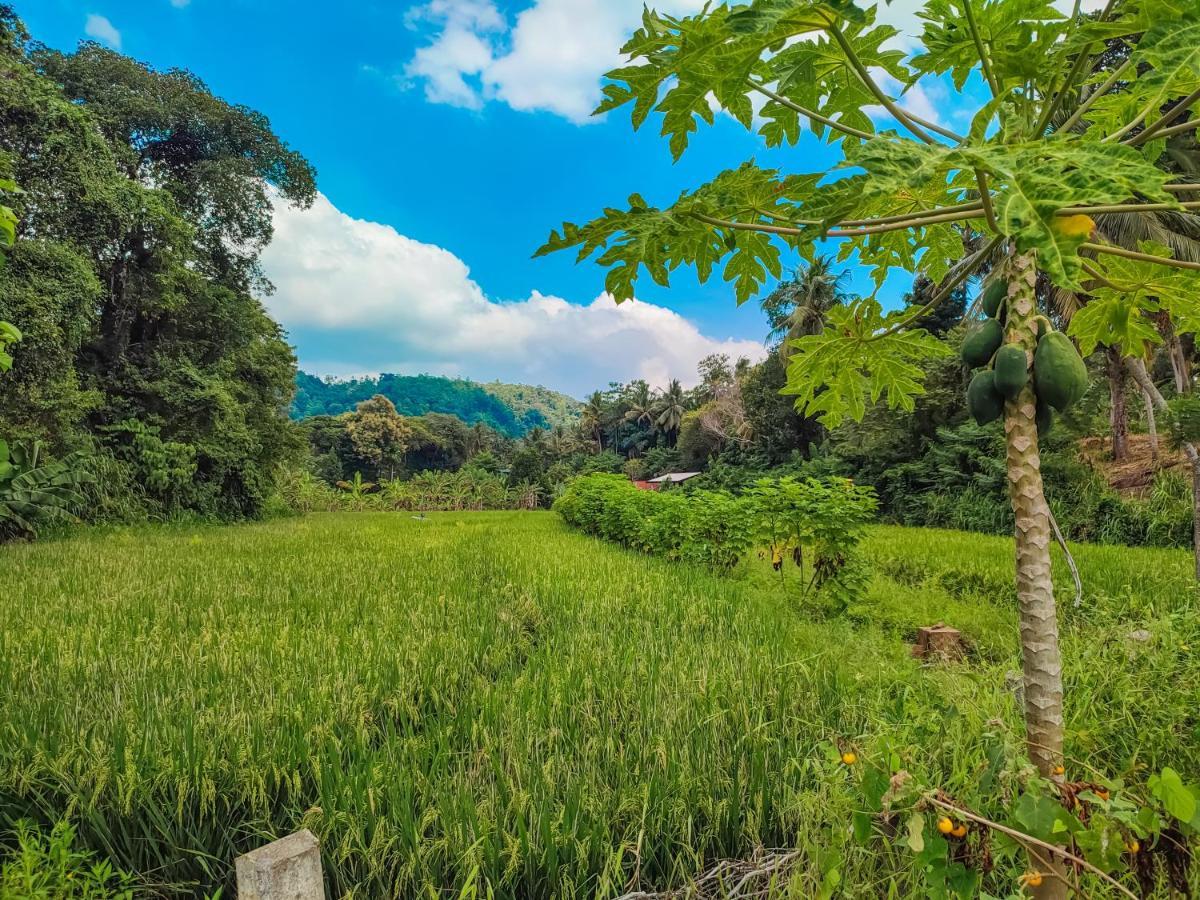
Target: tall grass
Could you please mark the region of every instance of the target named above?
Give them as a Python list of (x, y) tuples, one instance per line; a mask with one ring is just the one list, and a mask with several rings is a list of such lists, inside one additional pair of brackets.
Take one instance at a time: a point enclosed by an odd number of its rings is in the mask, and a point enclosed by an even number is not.
[[(757, 845), (802, 847), (814, 860), (839, 853), (844, 880), (865, 896), (918, 891), (899, 859), (851, 847), (846, 826), (851, 812), (833, 742), (899, 755), (913, 774), (968, 796), (987, 732), (1019, 747), (1021, 718), (1003, 676), (1017, 667), (1010, 541), (915, 529), (874, 528), (865, 544), (878, 569), (865, 595), (837, 619), (810, 616), (764, 562), (750, 560), (730, 577), (633, 553), (572, 532), (543, 513), (363, 514), (320, 515), (232, 528), (128, 529), (0, 550), (0, 833), (18, 818), (73, 821), (81, 843), (149, 882), (211, 890), (228, 883), (234, 855), (303, 826), (318, 833), (333, 896), (430, 896), (474, 884), (503, 898), (610, 896), (632, 886), (678, 885), (716, 858), (745, 855)], [(1117, 775), (1170, 763), (1192, 781), (1200, 775), (1195, 686), (1200, 680), (1200, 631), (1186, 552), (1083, 547), (1077, 555), (1088, 589), (1082, 608), (1064, 612), (1072, 754)], [(940, 619), (962, 628), (974, 646), (967, 664), (922, 669), (904, 643), (917, 626)], [(822, 868), (815, 863), (797, 874), (797, 896), (815, 895)], [(1128, 638), (1136, 628), (1152, 633), (1148, 642)]]

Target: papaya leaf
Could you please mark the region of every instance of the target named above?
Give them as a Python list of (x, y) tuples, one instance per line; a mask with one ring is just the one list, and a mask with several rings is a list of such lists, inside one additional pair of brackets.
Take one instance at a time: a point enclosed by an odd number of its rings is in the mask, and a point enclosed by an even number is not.
[(787, 384), (781, 393), (796, 396), (796, 408), (818, 416), (828, 427), (835, 427), (847, 418), (862, 420), (868, 401), (874, 403), (884, 398), (891, 407), (912, 411), (915, 397), (924, 393), (922, 363), (934, 357), (952, 353), (947, 346), (922, 330), (900, 330), (893, 334), (884, 333), (907, 316), (900, 310), (884, 315), (878, 301), (867, 297), (830, 310), (827, 327), (821, 334), (802, 337), (789, 342), (793, 350), (789, 363)]

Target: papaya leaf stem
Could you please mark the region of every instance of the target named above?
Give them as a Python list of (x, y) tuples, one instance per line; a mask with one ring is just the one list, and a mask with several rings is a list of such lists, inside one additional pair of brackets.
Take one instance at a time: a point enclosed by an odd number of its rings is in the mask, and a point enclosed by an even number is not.
[[(1124, 142), (1133, 146), (1137, 146), (1160, 134), (1166, 126), (1200, 99), (1200, 87), (1173, 106), (1157, 120), (1140, 133)], [(1200, 122), (1195, 121), (1180, 124), (1196, 127)]]
[(1000, 88), (981, 37), (970, 0), (963, 0), (963, 5), (970, 31), (980, 58), (983, 73), (991, 89), (993, 97), (998, 97), (1000, 93)]
[(1131, 64), (1131, 60), (1127, 59), (1110, 74), (1107, 80), (1088, 96), (1062, 125), (1057, 128), (1055, 132), (1065, 132), (1071, 130), (1082, 118), (1095, 102), (1103, 96), (1119, 81), (1121, 76)]
[(977, 269), (979, 264), (998, 247), (1003, 240), (1003, 236), (996, 236), (988, 244), (971, 256), (960, 261), (958, 269), (947, 278), (929, 301), (911, 314), (883, 331), (866, 338), (868, 342), (891, 336), (933, 310), (943, 301)]
[(763, 84), (752, 79), (747, 79), (748, 83), (754, 90), (813, 121), (818, 122), (844, 134), (866, 140), (873, 139), (875, 135), (839, 122), (820, 113), (809, 109), (768, 88)]
[(1200, 271), (1200, 262), (1189, 261), (1157, 256), (1110, 245), (1090, 242), (1084, 242), (1080, 248), (1099, 253), (1105, 253), (1145, 262), (1150, 262), (1169, 267)]

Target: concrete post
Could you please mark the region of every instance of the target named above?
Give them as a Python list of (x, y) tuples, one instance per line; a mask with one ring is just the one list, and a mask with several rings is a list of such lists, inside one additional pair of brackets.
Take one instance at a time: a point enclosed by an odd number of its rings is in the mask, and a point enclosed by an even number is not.
[(239, 900), (325, 900), (325, 896), (318, 841), (311, 831), (304, 829), (236, 858), (237, 894)]

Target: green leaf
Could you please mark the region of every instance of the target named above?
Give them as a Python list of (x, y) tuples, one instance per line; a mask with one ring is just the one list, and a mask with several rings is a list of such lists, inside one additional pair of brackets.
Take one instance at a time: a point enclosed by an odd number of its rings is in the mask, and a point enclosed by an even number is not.
[(922, 364), (932, 358), (952, 353), (946, 345), (921, 330), (904, 330), (883, 336), (887, 329), (905, 318), (907, 314), (899, 311), (884, 316), (879, 302), (869, 298), (831, 309), (824, 333), (800, 338), (789, 342), (794, 349), (789, 361), (787, 385), (781, 393), (796, 396), (796, 407), (817, 416), (829, 427), (837, 427), (846, 417), (859, 420), (865, 415), (867, 401), (876, 402), (885, 397), (889, 406), (912, 412), (915, 397), (924, 393)]
[(923, 813), (916, 812), (911, 815), (907, 821), (907, 836), (905, 842), (908, 847), (915, 853), (920, 853), (925, 849), (924, 828), (925, 821)]
[(1152, 776), (1149, 780), (1148, 785), (1152, 793), (1163, 805), (1167, 812), (1182, 822), (1190, 823), (1197, 814), (1197, 806), (1196, 797), (1189, 791), (1176, 771), (1169, 767), (1164, 767), (1159, 776)]

